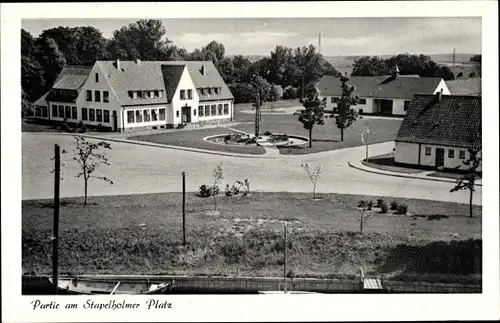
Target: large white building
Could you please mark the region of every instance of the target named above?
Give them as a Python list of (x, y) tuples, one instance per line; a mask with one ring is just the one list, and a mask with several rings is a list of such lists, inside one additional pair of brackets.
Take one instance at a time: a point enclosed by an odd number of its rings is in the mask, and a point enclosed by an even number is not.
[[(356, 94), (361, 98), (355, 107), (360, 114), (395, 115), (405, 115), (409, 105), (412, 99), (415, 94), (433, 94), (441, 91), (446, 95), (450, 93), (446, 84), (442, 78), (432, 77), (420, 77), (417, 75), (400, 75), (397, 66), (395, 70), (390, 76), (351, 76), (347, 84), (355, 86)], [(337, 103), (341, 96), (341, 83), (339, 77), (332, 75), (326, 75), (321, 78), (317, 85), (318, 92), (321, 98), (327, 97), (327, 103), (326, 110), (335, 111), (337, 107)]]
[(90, 126), (99, 126), (118, 132), (139, 129), (157, 129), (177, 126), (182, 123), (219, 122), (232, 120), (234, 115), (233, 107), (234, 97), (211, 61), (98, 61), (92, 66), (65, 66), (50, 91), (35, 102), (35, 118), (47, 120), (74, 123), (82, 122)]
[(400, 128), (395, 141), (395, 163), (416, 166), (427, 168), (465, 169), (464, 161), (469, 158), (468, 148), (476, 147), (481, 144), (482, 133), (481, 104), (481, 96), (473, 95), (443, 95), (439, 93), (434, 95), (415, 95)]

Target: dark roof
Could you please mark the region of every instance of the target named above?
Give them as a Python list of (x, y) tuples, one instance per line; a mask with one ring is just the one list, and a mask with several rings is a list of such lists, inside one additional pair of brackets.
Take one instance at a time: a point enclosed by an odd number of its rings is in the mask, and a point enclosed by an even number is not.
[(447, 86), (450, 91), (451, 95), (476, 95), (481, 94), (481, 78), (468, 78), (464, 79), (460, 79), (456, 80), (446, 81)]
[[(352, 76), (347, 83), (356, 87), (356, 93), (361, 97), (387, 98), (402, 99), (411, 99), (416, 93), (429, 94), (433, 94), (442, 80), (442, 78), (430, 77), (419, 77), (415, 75), (400, 75), (396, 77), (388, 76)], [(340, 80), (337, 76), (331, 75), (326, 75), (318, 82), (317, 86), (322, 96), (341, 96)]]
[(470, 147), (481, 143), (481, 96), (468, 96), (442, 95), (440, 102), (437, 95), (416, 95), (409, 106), (404, 119), (397, 135), (396, 141), (443, 145), (459, 147)]
[(161, 68), (167, 96), (168, 98), (172, 98), (174, 95), (181, 77), (183, 72), (185, 68), (185, 65), (162, 65)]
[(50, 93), (50, 89), (48, 92), (43, 95), (33, 103), (35, 104), (33, 105), (38, 106), (48, 106), (46, 99), (49, 93)]

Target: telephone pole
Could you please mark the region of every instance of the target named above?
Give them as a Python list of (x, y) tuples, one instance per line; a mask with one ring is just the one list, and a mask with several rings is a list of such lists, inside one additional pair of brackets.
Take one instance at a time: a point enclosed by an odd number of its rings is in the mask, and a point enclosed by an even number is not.
[(453, 52), (453, 61), (452, 66), (455, 67), (456, 58), (455, 49), (454, 47)]
[(261, 106), (260, 98), (260, 94), (258, 91), (257, 96), (256, 105), (255, 126), (255, 136), (258, 137), (260, 132), (261, 112), (260, 114)]
[(54, 205), (53, 228), (53, 233), (52, 242), (53, 246), (52, 267), (53, 272), (52, 276), (54, 287), (54, 291), (57, 295), (58, 283), (58, 251), (59, 229), (59, 224), (60, 186), (60, 146), (56, 144), (55, 147), (55, 167), (54, 172), (55, 176), (54, 181)]
[(183, 235), (183, 245), (186, 245), (186, 238), (185, 219), (185, 173), (183, 170), (182, 175), (182, 217)]

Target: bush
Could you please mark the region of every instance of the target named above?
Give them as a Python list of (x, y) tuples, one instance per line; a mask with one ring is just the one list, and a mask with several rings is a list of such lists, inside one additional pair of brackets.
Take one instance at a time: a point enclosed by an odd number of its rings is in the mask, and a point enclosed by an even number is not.
[(232, 185), (231, 190), (232, 195), (238, 195), (240, 192), (240, 188), (238, 186), (234, 185)]
[(383, 200), (380, 205), (379, 203), (380, 210), (381, 208), (381, 213), (386, 214), (388, 211), (388, 206)]
[(408, 206), (406, 204), (402, 203), (403, 204), (399, 204), (397, 210), (397, 214), (403, 214), (401, 215), (407, 214), (408, 208)]
[(200, 186), (199, 191), (199, 196), (202, 197), (208, 197), (220, 194), (220, 188), (217, 186), (215, 186), (215, 187), (203, 184), (203, 185)]
[(399, 205), (400, 204), (396, 201), (392, 201), (390, 205), (390, 210), (397, 210)]
[(384, 200), (381, 198), (379, 199), (377, 199), (377, 207), (379, 207), (380, 208), (382, 204), (385, 204)]
[(370, 199), (367, 203), (366, 208), (367, 206), (367, 210), (371, 210), (373, 206), (373, 201), (371, 200)]
[(288, 87), (284, 90), (283, 97), (284, 100), (295, 99), (298, 97), (298, 92), (297, 88), (292, 87)]
[(230, 187), (229, 184), (226, 184), (225, 192), (225, 196), (230, 196), (234, 195), (232, 193), (232, 191)]
[(268, 96), (267, 100), (272, 102), (273, 101), (278, 101), (280, 98), (280, 93), (277, 87), (280, 87), (276, 85), (272, 85), (270, 90)]
[(293, 270), (289, 270), (286, 274), (286, 277), (289, 278), (295, 278), (296, 275), (295, 274)]
[(251, 84), (245, 83), (235, 83), (229, 85), (229, 88), (235, 99), (235, 103), (246, 103), (253, 102), (253, 88)]
[(367, 204), (365, 200), (360, 200), (358, 203), (358, 207), (363, 208), (367, 206)]

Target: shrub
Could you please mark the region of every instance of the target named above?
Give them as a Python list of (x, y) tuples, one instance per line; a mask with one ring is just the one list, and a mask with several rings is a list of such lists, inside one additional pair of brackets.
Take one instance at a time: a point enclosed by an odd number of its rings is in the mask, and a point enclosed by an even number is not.
[(243, 190), (243, 196), (249, 195), (250, 193), (250, 181), (247, 179), (243, 180), (245, 181), (237, 181), (237, 183), (240, 187), (241, 190)]
[(363, 208), (367, 206), (367, 204), (365, 200), (360, 200), (358, 203), (358, 207), (359, 207)]
[(234, 185), (232, 185), (231, 190), (232, 195), (238, 195), (240, 192), (240, 188), (238, 186)]
[(286, 277), (289, 278), (294, 278), (296, 276), (293, 270), (289, 270), (286, 274)]
[(233, 194), (233, 193), (229, 185), (230, 184), (226, 184), (225, 193), (226, 196), (232, 196)]
[(388, 211), (388, 207), (387, 202), (386, 204), (383, 200), (380, 205), (379, 203), (380, 210), (381, 208), (381, 213), (386, 214)]
[(399, 204), (397, 208), (397, 214), (407, 214), (408, 208), (408, 206), (406, 204), (402, 203), (403, 204)]
[(382, 204), (385, 204), (384, 200), (381, 198), (379, 199), (377, 199), (377, 207), (379, 207), (380, 208)]
[(264, 132), (265, 137), (266, 136), (269, 136), (273, 134), (269, 131), (268, 131)]
[(373, 201), (371, 200), (370, 199), (367, 203), (366, 208), (367, 206), (367, 210), (371, 210), (373, 206)]
[(392, 201), (390, 205), (390, 210), (397, 210), (399, 205), (400, 204), (396, 201)]
[(202, 197), (208, 197), (220, 194), (220, 190), (218, 186), (211, 186), (203, 184), (203, 185), (200, 186), (199, 191), (199, 196)]
[(291, 87), (287, 87), (284, 91), (283, 95), (283, 99), (287, 100), (291, 99), (295, 99), (298, 97), (298, 93), (297, 88)]

